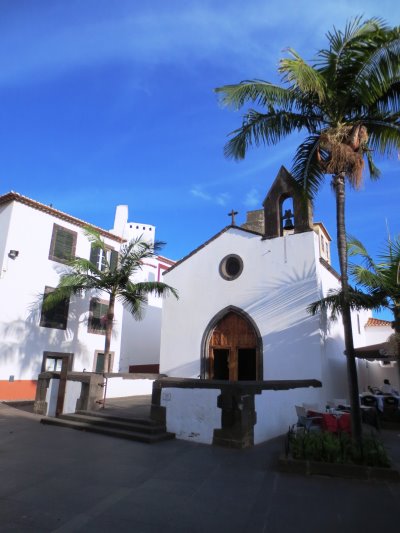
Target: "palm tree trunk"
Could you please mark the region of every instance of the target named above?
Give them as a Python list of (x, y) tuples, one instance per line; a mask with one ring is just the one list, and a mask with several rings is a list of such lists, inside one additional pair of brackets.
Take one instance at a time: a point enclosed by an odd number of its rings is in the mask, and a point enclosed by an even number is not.
[(349, 300), (349, 290), (347, 268), (347, 250), (345, 220), (345, 177), (344, 172), (333, 176), (333, 183), (336, 195), (337, 241), (341, 277), (343, 300), (342, 318), (343, 322), (345, 346), (347, 363), (347, 373), (348, 379), (349, 397), (351, 409), (352, 430), (353, 438), (358, 446), (361, 447), (362, 437), (361, 414), (359, 402), (359, 394), (357, 372), (355, 357)]
[(104, 356), (104, 361), (103, 372), (107, 372), (109, 370), (107, 362), (108, 362), (109, 358), (111, 341), (114, 317), (115, 297), (112, 293), (109, 299), (109, 305), (107, 314), (106, 329), (105, 339)]

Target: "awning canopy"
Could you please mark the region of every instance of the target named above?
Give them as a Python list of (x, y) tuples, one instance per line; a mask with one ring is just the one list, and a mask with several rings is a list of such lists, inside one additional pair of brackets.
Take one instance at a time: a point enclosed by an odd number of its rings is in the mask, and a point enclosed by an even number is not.
[(387, 342), (377, 344), (356, 348), (355, 349), (355, 356), (358, 358), (370, 360), (375, 360), (394, 361), (396, 360), (395, 356), (389, 354), (389, 346)]

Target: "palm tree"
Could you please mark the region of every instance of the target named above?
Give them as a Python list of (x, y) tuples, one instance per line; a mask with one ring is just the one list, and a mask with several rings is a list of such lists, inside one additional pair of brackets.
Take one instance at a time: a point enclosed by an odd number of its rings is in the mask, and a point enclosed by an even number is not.
[[(393, 322), (394, 334), (388, 339), (395, 357), (396, 355), (400, 381), (400, 282), (398, 276), (400, 261), (400, 235), (393, 239), (388, 238), (383, 251), (378, 257), (377, 263), (371, 256), (362, 242), (354, 237), (348, 236), (348, 252), (350, 256), (358, 258), (358, 262), (349, 265), (349, 271), (356, 284), (355, 288), (349, 288), (349, 304), (352, 309), (371, 309), (375, 310), (388, 309), (393, 313)], [(342, 291), (331, 291), (326, 297), (310, 305), (308, 311), (314, 315), (319, 312), (329, 310), (333, 319), (342, 313), (343, 299)], [(357, 289), (359, 285), (362, 290)]]
[(327, 173), (332, 175), (332, 183), (336, 198), (337, 242), (344, 302), (342, 313), (346, 351), (350, 401), (353, 413), (352, 420), (353, 437), (361, 445), (361, 420), (358, 399), (358, 387), (348, 298), (349, 290), (347, 268), (345, 216), (345, 183), (357, 189), (360, 185), (366, 159), (371, 179), (379, 178), (379, 171), (373, 161), (372, 152), (387, 156), (400, 148), (400, 58), (400, 28), (389, 28), (381, 19), (375, 18), (365, 21), (358, 17), (347, 24), (343, 32), (335, 29), (327, 34), (329, 48), (320, 50), (310, 65), (296, 51), (289, 49), (289, 57), (280, 61), (279, 71), (282, 81), (281, 85), (259, 80), (252, 80), (217, 88), (223, 104), (239, 109), (249, 102), (265, 109), (265, 112), (249, 108), (244, 116), (242, 126), (232, 133), (232, 137), (224, 148), (226, 156), (242, 160), (252, 145), (273, 145), (296, 131), (305, 131), (307, 136), (297, 149), (293, 162), (292, 173), (312, 201), (316, 195)]
[(116, 300), (120, 300), (128, 309), (137, 320), (141, 320), (143, 309), (150, 293), (159, 296), (171, 294), (178, 298), (177, 290), (164, 283), (152, 281), (140, 282), (135, 281), (135, 276), (142, 268), (143, 260), (154, 257), (164, 243), (158, 242), (151, 244), (138, 238), (122, 246), (120, 253), (109, 254), (109, 250), (97, 231), (87, 228), (85, 232), (92, 244), (92, 251), (101, 252), (102, 261), (98, 264), (94, 257), (100, 255), (91, 253), (91, 259), (76, 258), (69, 263), (69, 269), (61, 277), (56, 289), (47, 295), (43, 301), (43, 310), (49, 310), (64, 301), (68, 301), (70, 297), (88, 290), (100, 291), (109, 295), (108, 309), (105, 324), (104, 368), (110, 351), (112, 333), (114, 321), (114, 310)]

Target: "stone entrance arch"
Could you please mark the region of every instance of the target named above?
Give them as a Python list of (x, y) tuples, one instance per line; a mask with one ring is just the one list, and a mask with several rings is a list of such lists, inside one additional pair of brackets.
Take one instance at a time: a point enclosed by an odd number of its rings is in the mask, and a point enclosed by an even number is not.
[(210, 379), (236, 381), (263, 380), (262, 363), (262, 341), (257, 327), (254, 322), (244, 311), (230, 306), (216, 315), (207, 328), (203, 340), (203, 346), (202, 377)]

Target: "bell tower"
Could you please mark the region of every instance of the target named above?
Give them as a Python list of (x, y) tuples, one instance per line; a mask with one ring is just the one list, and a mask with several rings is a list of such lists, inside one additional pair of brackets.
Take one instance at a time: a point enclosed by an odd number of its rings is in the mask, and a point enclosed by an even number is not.
[[(284, 166), (281, 167), (263, 203), (264, 213), (264, 238), (267, 239), (279, 237), (290, 232), (297, 233), (307, 232), (313, 230), (313, 222), (311, 201), (305, 199), (297, 183)], [(293, 211), (285, 208), (283, 213), (283, 204), (290, 198), (293, 204)]]

